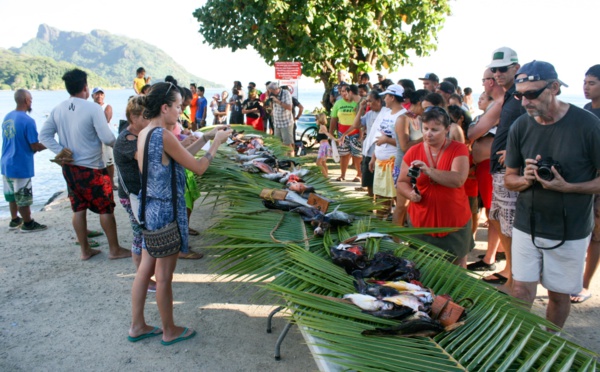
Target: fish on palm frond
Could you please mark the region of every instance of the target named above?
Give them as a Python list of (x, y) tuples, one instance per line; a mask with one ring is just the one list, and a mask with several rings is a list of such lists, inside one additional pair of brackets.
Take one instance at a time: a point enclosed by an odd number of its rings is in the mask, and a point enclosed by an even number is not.
[(386, 297), (392, 297), (400, 294), (401, 293), (397, 290), (391, 287), (375, 285), (366, 285), (365, 290), (366, 294), (373, 296), (379, 299), (382, 299)]
[(247, 172), (250, 173), (259, 173), (262, 171), (256, 167), (257, 166), (251, 165), (241, 165), (242, 170)]
[(414, 262), (398, 257), (386, 252), (378, 252), (370, 262), (368, 267), (363, 270), (363, 276), (366, 278), (375, 278), (381, 280), (407, 280), (418, 279), (420, 276), (420, 272), (414, 267), (416, 266)]
[(258, 161), (253, 159), (252, 164), (253, 165), (259, 169), (261, 171), (268, 174), (275, 173), (275, 172), (272, 167), (263, 162)]
[(412, 308), (413, 310), (418, 311), (425, 308), (424, 305), (417, 297), (410, 294), (401, 294), (389, 297), (385, 297), (381, 300), (392, 303), (399, 306), (407, 306)]
[(425, 305), (429, 305), (433, 303), (433, 296), (431, 292), (424, 290), (422, 291), (400, 291), (399, 294), (402, 295), (410, 295), (416, 297), (421, 303)]
[(369, 311), (363, 310), (363, 313), (371, 315), (377, 317), (385, 319), (390, 319), (401, 320), (405, 319), (416, 312), (411, 308), (406, 306), (395, 306), (394, 308), (389, 310), (385, 310)]
[(418, 285), (414, 284), (404, 281), (390, 281), (374, 280), (370, 280), (369, 283), (377, 284), (382, 286), (386, 286), (394, 288), (400, 291), (422, 291), (429, 290)]
[(382, 239), (388, 241), (393, 241), (392, 237), (388, 234), (373, 232), (365, 232), (352, 237), (345, 240), (342, 243), (346, 244), (353, 243), (361, 242), (371, 238), (377, 238)]
[(299, 163), (296, 162), (292, 160), (279, 160), (277, 164), (277, 167), (282, 169), (286, 169), (295, 168)]
[(231, 159), (237, 162), (247, 162), (258, 158), (262, 155), (254, 154), (256, 155), (247, 155), (241, 154), (237, 154), (233, 157), (231, 157)]
[(306, 183), (298, 182), (288, 182), (287, 187), (290, 190), (301, 194), (314, 192), (315, 191), (314, 187), (304, 184)]
[(266, 173), (261, 175), (261, 177), (262, 177), (272, 181), (277, 181), (286, 175), (284, 174), (286, 173)]
[(359, 271), (367, 265), (367, 259), (366, 255), (362, 254), (358, 255), (350, 251), (344, 250), (339, 250), (334, 247), (330, 249), (331, 258), (333, 263), (345, 269), (347, 274), (352, 275), (355, 271)]
[(429, 319), (419, 319), (417, 320), (408, 320), (402, 321), (399, 325), (388, 328), (377, 328), (373, 330), (365, 330), (360, 334), (367, 336), (392, 336), (415, 337), (432, 337), (444, 331), (444, 327), (437, 321)]
[(319, 215), (323, 213), (319, 211), (319, 210), (311, 206), (312, 207), (307, 207), (301, 206), (291, 211), (298, 213), (305, 222), (309, 222)]
[(370, 311), (387, 310), (393, 309), (394, 305), (377, 299), (371, 296), (359, 294), (355, 293), (356, 294), (347, 294), (343, 296), (343, 298), (351, 301), (355, 305), (364, 310)]
[(354, 217), (344, 212), (340, 211), (339, 210), (339, 204), (333, 211), (326, 214), (325, 215), (329, 220), (330, 224), (334, 226), (344, 226), (351, 225), (354, 219)]
[(263, 205), (267, 208), (270, 209), (286, 211), (290, 211), (294, 209), (299, 207), (300, 205), (296, 203), (284, 200), (276, 200), (272, 201), (266, 200), (262, 200)]

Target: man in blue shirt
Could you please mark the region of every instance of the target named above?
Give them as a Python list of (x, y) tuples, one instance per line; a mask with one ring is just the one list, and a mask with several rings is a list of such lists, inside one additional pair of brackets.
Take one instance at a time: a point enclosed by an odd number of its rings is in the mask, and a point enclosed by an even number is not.
[(35, 232), (44, 230), (48, 227), (38, 223), (31, 218), (30, 206), (32, 202), (32, 188), (31, 179), (34, 175), (34, 161), (33, 157), (35, 152), (44, 150), (45, 146), (38, 142), (38, 135), (35, 121), (26, 113), (31, 111), (32, 103), (32, 95), (26, 90), (20, 89), (15, 92), (14, 98), (17, 105), (15, 110), (7, 114), (2, 124), (2, 138), (3, 142), (1, 162), (1, 171), (3, 178), (5, 200), (9, 203), (11, 215), (10, 230), (19, 228), (23, 232)]
[(198, 97), (196, 105), (197, 107), (195, 120), (198, 128), (202, 128), (206, 126), (206, 121), (207, 109), (208, 103), (206, 98), (204, 97), (205, 89), (202, 85), (197, 90)]

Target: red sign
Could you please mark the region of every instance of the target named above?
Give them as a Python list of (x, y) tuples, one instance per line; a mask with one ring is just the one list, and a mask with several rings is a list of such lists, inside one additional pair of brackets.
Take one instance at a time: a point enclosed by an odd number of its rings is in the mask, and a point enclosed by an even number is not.
[(302, 64), (299, 62), (275, 62), (275, 79), (282, 80), (286, 80), (299, 79), (302, 73)]

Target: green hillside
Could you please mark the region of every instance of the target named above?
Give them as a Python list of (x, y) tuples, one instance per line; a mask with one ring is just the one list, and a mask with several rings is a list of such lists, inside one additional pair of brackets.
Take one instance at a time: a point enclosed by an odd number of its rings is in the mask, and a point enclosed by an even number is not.
[(92, 71), (108, 80), (107, 86), (115, 86), (130, 87), (138, 67), (143, 66), (149, 75), (153, 77), (153, 82), (158, 81), (167, 75), (173, 75), (179, 83), (185, 86), (192, 82), (209, 87), (215, 87), (219, 85), (191, 74), (160, 49), (145, 42), (121, 36), (113, 35), (106, 31), (94, 30), (90, 34), (62, 31), (43, 24), (39, 26), (37, 37), (23, 44), (22, 48), (10, 48), (16, 53), (33, 56), (48, 57), (57, 61), (65, 61), (85, 68)]
[[(64, 83), (61, 78), (65, 72), (79, 66), (70, 63), (58, 61), (47, 57), (37, 57), (18, 54), (5, 49), (0, 49), (0, 90), (13, 90), (21, 88), (49, 90), (64, 89)], [(87, 69), (83, 68), (88, 74), (88, 82), (90, 86), (109, 86), (111, 85), (107, 79), (101, 77)]]

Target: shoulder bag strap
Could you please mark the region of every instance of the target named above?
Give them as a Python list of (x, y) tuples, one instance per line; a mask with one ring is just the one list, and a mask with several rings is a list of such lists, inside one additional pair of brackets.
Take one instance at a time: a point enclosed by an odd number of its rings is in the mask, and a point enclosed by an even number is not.
[(144, 148), (144, 156), (142, 170), (141, 198), (140, 202), (141, 206), (140, 215), (139, 214), (140, 222), (140, 226), (145, 227), (145, 208), (147, 192), (148, 167), (148, 149), (150, 140), (152, 134), (156, 128), (152, 128), (147, 135)]

